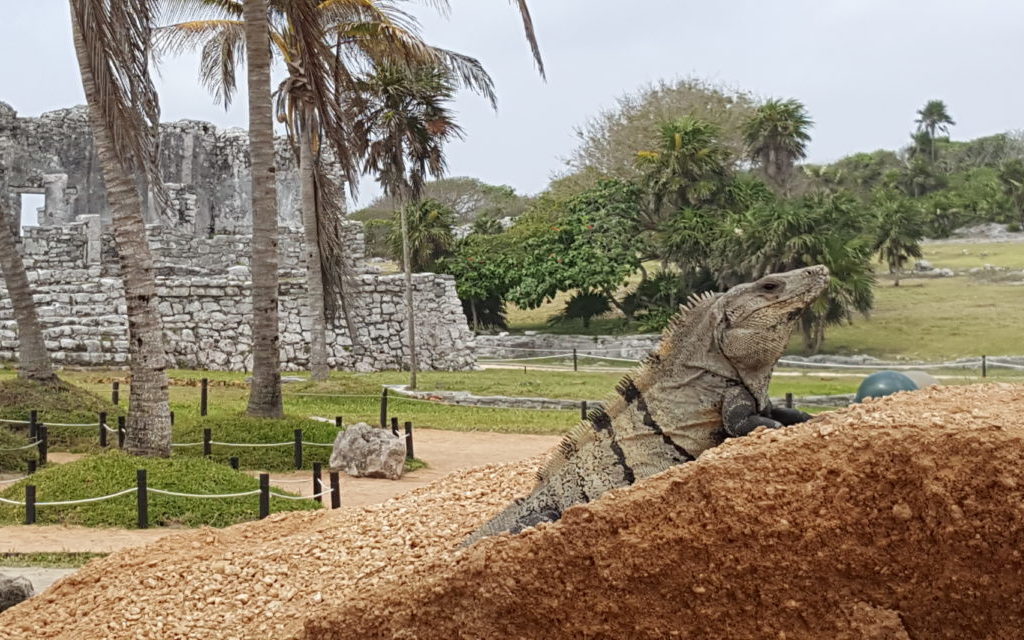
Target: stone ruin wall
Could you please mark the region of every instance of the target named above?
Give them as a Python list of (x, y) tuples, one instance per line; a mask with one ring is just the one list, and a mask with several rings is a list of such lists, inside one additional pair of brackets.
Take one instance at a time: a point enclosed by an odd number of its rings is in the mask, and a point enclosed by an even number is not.
[[(0, 102), (0, 165), (7, 165), (7, 183), (0, 196), (8, 198), (8, 211), (20, 213), (20, 193), (44, 193), (46, 202), (37, 227), (25, 227), (20, 246), (33, 287), (46, 342), (56, 364), (68, 366), (123, 366), (128, 359), (126, 310), (105, 196), (82, 107), (48, 113), (38, 118), (17, 118), (12, 109)], [(174, 367), (251, 371), (250, 235), (248, 142), (244, 131), (219, 131), (208, 123), (183, 121), (162, 125), (161, 165), (173, 205), (168, 213), (148, 216), (147, 234), (154, 254), (156, 280), (168, 352)], [(331, 366), (341, 369), (372, 371), (401, 368), (407, 359), (403, 278), (399, 275), (382, 275), (364, 263), (362, 224), (344, 220), (342, 230), (347, 256), (356, 275), (352, 305), (356, 345), (340, 319), (327, 329)], [(284, 370), (308, 370), (309, 323), (306, 314), (305, 262), (299, 212), (298, 179), (288, 148), (279, 142), (278, 162), (281, 356)], [(451, 276), (414, 274), (414, 304), (417, 320), (417, 354), (424, 369), (461, 370), (474, 367), (472, 337)], [(10, 302), (0, 278), (0, 360), (15, 360), (18, 336)]]

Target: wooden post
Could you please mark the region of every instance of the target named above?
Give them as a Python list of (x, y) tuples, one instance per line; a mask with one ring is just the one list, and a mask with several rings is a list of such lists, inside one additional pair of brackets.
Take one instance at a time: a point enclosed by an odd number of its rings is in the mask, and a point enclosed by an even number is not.
[(171, 426), (174, 426), (175, 422), (175, 413), (173, 410), (169, 412)]
[(388, 403), (388, 389), (384, 388), (382, 391), (380, 403), (380, 428), (386, 428), (387, 423)]
[(239, 465), (239, 458), (236, 456), (231, 456), (229, 460), (230, 467), (235, 470), (239, 470), (240, 466)]
[(323, 500), (321, 495), (319, 495), (322, 491), (322, 463), (318, 462), (313, 462), (313, 486), (314, 498), (318, 503), (322, 504)]
[(580, 406), (580, 414), (583, 421), (587, 420), (588, 412), (588, 403), (586, 400), (582, 400)]
[(137, 503), (138, 529), (148, 529), (148, 497), (147, 474), (146, 469), (137, 469)]
[(123, 450), (126, 436), (126, 420), (125, 416), (118, 416), (118, 448)]
[(27, 461), (27, 471), (28, 475), (34, 474), (37, 470), (37, 460), (31, 459)]
[(119, 381), (112, 381), (111, 402), (114, 406), (119, 405)]
[(259, 478), (260, 493), (259, 502), (259, 518), (263, 519), (269, 516), (270, 510), (270, 482), (269, 484), (270, 477), (268, 473), (260, 473)]
[(37, 427), (38, 441), (39, 439), (38, 450), (38, 462), (39, 466), (44, 466), (47, 464), (48, 448), (48, 429), (45, 424), (39, 424)]
[(405, 427), (406, 441), (407, 453), (406, 457), (409, 461), (414, 458), (413, 438), (413, 425), (411, 421), (407, 421), (404, 425)]
[(391, 430), (393, 435), (397, 437), (399, 434), (399, 421), (397, 417), (391, 417)]
[(343, 426), (343, 416), (340, 416), (340, 415), (335, 417), (335, 427), (341, 429)]
[(302, 441), (303, 437), (303, 429), (294, 429), (294, 460), (295, 468), (298, 470), (302, 469), (303, 463), (303, 445)]
[(31, 410), (29, 418), (29, 438), (32, 442), (36, 440), (38, 435), (38, 410)]
[(208, 412), (208, 378), (201, 378), (200, 416), (207, 416)]
[(340, 480), (338, 471), (331, 471), (329, 475), (331, 490), (331, 509), (339, 509), (341, 505)]
[(212, 455), (212, 428), (203, 428), (203, 453), (204, 457), (210, 458)]
[(987, 377), (987, 357), (986, 355), (982, 355), (982, 377)]
[(790, 391), (785, 394), (785, 408), (794, 408), (794, 400), (793, 395)]
[(36, 522), (36, 485), (25, 485), (25, 524), (30, 525)]
[(574, 371), (578, 371), (578, 358), (577, 349), (573, 347), (573, 369)]
[(100, 446), (104, 448), (108, 446), (106, 423), (107, 415), (104, 411), (99, 414), (99, 442)]

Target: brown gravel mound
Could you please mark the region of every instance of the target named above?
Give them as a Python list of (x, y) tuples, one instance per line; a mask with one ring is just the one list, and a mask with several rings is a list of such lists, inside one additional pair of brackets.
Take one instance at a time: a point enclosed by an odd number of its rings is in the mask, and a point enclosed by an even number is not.
[(566, 513), (561, 522), (521, 534), (485, 540), (464, 552), (455, 548), (461, 538), (530, 486), (537, 461), (464, 471), (381, 505), (329, 512), (282, 514), (263, 522), (184, 534), (98, 560), (37, 597), (0, 615), (0, 638), (308, 638), (770, 638), (1013, 638), (1024, 628), (1024, 500), (1024, 386), (986, 385), (940, 388), (896, 396), (828, 415), (809, 424), (731, 442), (690, 463)]
[(698, 463), (683, 465), (589, 505), (567, 511), (559, 524), (481, 542), (446, 568), (428, 567), (385, 590), (370, 590), (332, 614), (306, 623), (306, 639), (454, 638), (1019, 638), (1024, 628), (1024, 386), (988, 385), (965, 388), (935, 388), (857, 407), (782, 432), (764, 432), (709, 452)]

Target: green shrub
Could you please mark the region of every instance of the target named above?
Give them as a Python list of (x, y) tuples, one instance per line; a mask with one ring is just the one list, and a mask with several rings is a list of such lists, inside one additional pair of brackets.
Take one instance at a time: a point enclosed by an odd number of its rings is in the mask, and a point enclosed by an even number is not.
[[(332, 444), (338, 431), (332, 424), (317, 422), (305, 418), (289, 417), (278, 420), (240, 416), (219, 416), (195, 420), (174, 428), (173, 439), (174, 443), (194, 443), (203, 442), (203, 428), (210, 428), (213, 441), (232, 443), (249, 443), (260, 444), (294, 442), (294, 429), (302, 429), (304, 442)], [(266, 447), (231, 447), (220, 445), (212, 445), (212, 461), (227, 465), (231, 457), (239, 457), (240, 468), (273, 471), (295, 470), (293, 446)], [(332, 449), (326, 446), (303, 446), (303, 469), (311, 469), (314, 462), (322, 462), (326, 468)], [(202, 446), (184, 447), (175, 447), (174, 457), (202, 457)]]
[[(98, 424), (98, 414), (104, 412), (108, 414), (108, 424), (115, 425), (118, 415), (124, 415), (124, 410), (75, 385), (64, 383), (56, 385), (47, 385), (22, 379), (12, 378), (0, 381), (0, 418), (16, 420), (28, 420), (31, 410), (37, 411), (37, 419), (43, 423), (84, 424)], [(96, 446), (98, 439), (98, 427), (60, 427), (50, 424), (47, 429), (50, 449), (88, 450)], [(127, 388), (122, 395), (127, 400)]]
[(22, 473), (26, 471), (28, 460), (37, 459), (37, 448), (22, 449), (30, 443), (25, 433), (14, 431), (5, 427), (0, 427), (0, 472), (13, 473)]
[[(136, 469), (148, 469), (148, 487), (184, 493), (203, 494), (225, 494), (249, 491), (260, 488), (258, 479), (224, 465), (200, 458), (174, 457), (169, 459), (141, 458), (115, 451), (87, 457), (72, 463), (50, 466), (0, 492), (0, 497), (19, 501), (24, 499), (24, 486), (31, 483), (37, 487), (36, 498), (39, 502), (76, 500), (112, 494), (136, 485)], [(151, 526), (172, 526), (195, 527), (206, 525), (220, 527), (256, 519), (258, 515), (258, 495), (221, 499), (176, 497), (150, 493), (149, 514)], [(129, 494), (104, 501), (73, 505), (36, 507), (38, 523), (106, 527), (133, 528), (137, 523), (136, 495)], [(311, 500), (290, 500), (271, 498), (271, 512), (317, 509), (319, 505)], [(24, 517), (24, 507), (2, 504), (0, 508), (0, 524), (20, 524)]]

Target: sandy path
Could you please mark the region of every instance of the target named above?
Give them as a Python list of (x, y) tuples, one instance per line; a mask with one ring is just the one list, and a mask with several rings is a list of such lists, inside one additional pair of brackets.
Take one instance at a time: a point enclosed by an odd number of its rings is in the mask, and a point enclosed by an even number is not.
[[(559, 442), (560, 436), (505, 434), (489, 432), (460, 432), (424, 429), (416, 429), (414, 437), (416, 455), (428, 463), (430, 467), (407, 474), (397, 481), (348, 477), (342, 474), (341, 479), (342, 504), (352, 506), (375, 504), (425, 485), (456, 470), (483, 465), (511, 462), (541, 454)], [(50, 525), (0, 527), (0, 552), (110, 552), (151, 542), (181, 530), (160, 528), (146, 530), (104, 529)], [(304, 495), (313, 495), (311, 473), (301, 472), (271, 474), (271, 485)], [(64, 463), (80, 458), (77, 454), (53, 453), (50, 461)], [(294, 480), (307, 480), (299, 484)]]

